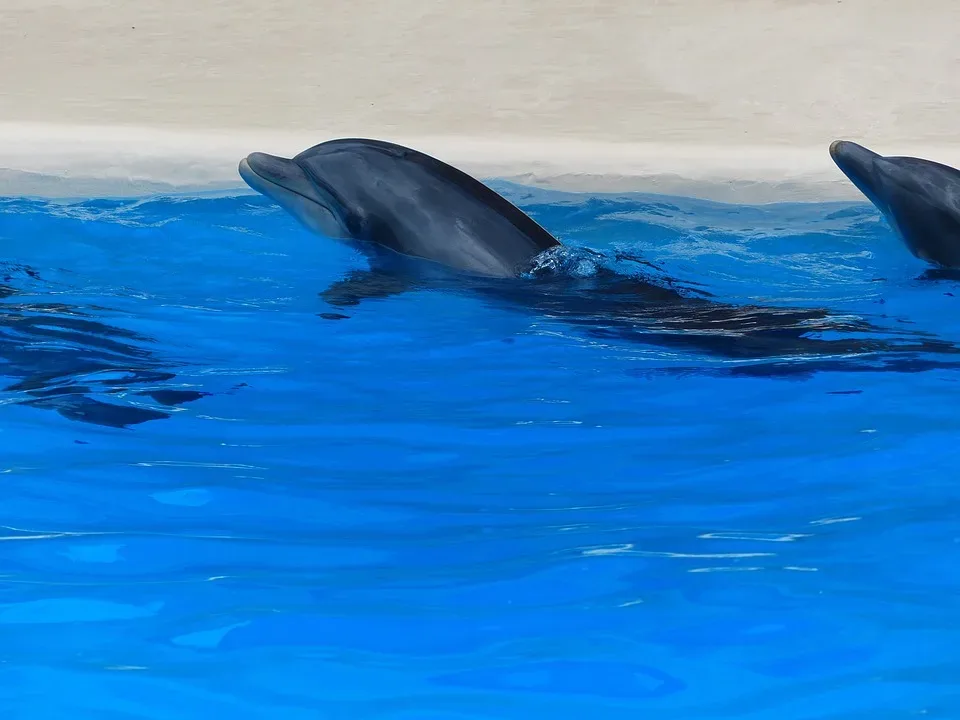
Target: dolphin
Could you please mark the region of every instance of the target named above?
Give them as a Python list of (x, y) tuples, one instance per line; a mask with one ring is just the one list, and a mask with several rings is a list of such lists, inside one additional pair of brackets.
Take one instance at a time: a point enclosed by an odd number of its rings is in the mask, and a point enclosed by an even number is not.
[(913, 157), (882, 156), (852, 141), (837, 140), (830, 145), (829, 152), (836, 165), (881, 213), (904, 244), (913, 255), (937, 268), (960, 269), (960, 170), (937, 162)]
[(401, 146), (377, 140), (345, 139), (322, 143), (301, 153), (291, 160), (257, 152), (240, 161), (239, 172), (244, 181), (254, 189), (274, 199), (308, 227), (328, 237), (361, 242), (362, 249), (382, 262), (388, 257), (381, 250), (435, 262), (455, 270), (486, 277), (515, 277), (530, 260), (544, 251), (559, 246), (559, 241), (508, 200), (467, 174), (428, 155)]
[[(824, 339), (809, 336), (816, 333), (878, 330), (864, 321), (836, 318), (824, 310), (730, 305), (678, 290), (673, 284), (625, 275), (598, 264), (588, 277), (579, 277), (568, 268), (592, 253), (567, 247), (519, 208), (474, 177), (420, 151), (376, 139), (346, 138), (319, 143), (289, 159), (257, 151), (239, 161), (239, 176), (254, 190), (270, 198), (316, 234), (348, 243), (368, 259), (369, 268), (352, 272), (319, 294), (330, 306), (343, 307), (423, 288), (477, 293), (509, 307), (521, 307), (583, 327), (595, 338), (623, 337), (667, 347), (691, 348), (729, 359), (748, 360), (757, 358), (865, 354), (882, 351), (960, 353), (954, 346), (921, 333), (884, 331), (921, 339), (907, 346), (875, 339)], [(779, 362), (775, 374), (788, 372)]]
[[(98, 321), (82, 308), (64, 303), (23, 301), (19, 299), (20, 291), (9, 282), (18, 269), (39, 280), (39, 275), (34, 269), (17, 267), (0, 286), (0, 376), (10, 383), (1, 388), (7, 402), (55, 411), (69, 420), (119, 429), (170, 417), (172, 408), (207, 396), (206, 392), (170, 387), (166, 384), (175, 378), (171, 365), (160, 360), (142, 345), (151, 340), (135, 332)], [(128, 395), (134, 402), (112, 401)]]

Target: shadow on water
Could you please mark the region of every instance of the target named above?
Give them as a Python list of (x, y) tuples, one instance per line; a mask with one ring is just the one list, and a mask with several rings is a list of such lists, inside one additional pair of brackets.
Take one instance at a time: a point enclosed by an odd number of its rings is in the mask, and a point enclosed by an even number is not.
[(821, 371), (916, 372), (938, 369), (960, 369), (960, 360), (946, 359), (960, 354), (960, 347), (928, 332), (879, 326), (862, 317), (838, 315), (825, 308), (798, 308), (732, 304), (712, 299), (711, 293), (665, 275), (655, 264), (621, 252), (610, 255), (587, 249), (567, 246), (548, 251), (535, 258), (520, 280), (465, 277), (430, 268), (415, 260), (394, 258), (389, 266), (352, 272), (319, 295), (329, 304), (341, 308), (415, 289), (474, 294), (499, 307), (557, 320), (582, 329), (588, 337), (600, 340), (631, 342), (679, 352), (695, 353), (724, 361), (724, 367), (696, 366), (661, 368), (654, 373), (760, 377), (807, 377)]
[[(175, 378), (171, 364), (161, 361), (141, 345), (152, 340), (133, 331), (109, 325), (94, 319), (82, 308), (64, 303), (23, 301), (21, 292), (11, 284), (13, 274), (22, 273), (39, 281), (39, 275), (29, 267), (9, 266), (0, 286), (0, 377), (12, 382), (2, 388), (10, 396), (5, 402), (52, 410), (71, 420), (118, 428), (170, 417), (172, 408), (208, 395), (199, 391), (168, 388), (163, 385)], [(97, 399), (96, 394), (110, 399)]]

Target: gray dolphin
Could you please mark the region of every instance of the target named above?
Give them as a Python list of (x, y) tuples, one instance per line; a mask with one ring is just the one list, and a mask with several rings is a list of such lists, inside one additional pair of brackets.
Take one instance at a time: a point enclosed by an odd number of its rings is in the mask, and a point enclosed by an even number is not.
[[(369, 269), (355, 271), (320, 293), (330, 305), (343, 306), (423, 288), (473, 292), (511, 307), (520, 307), (585, 327), (596, 337), (623, 337), (667, 347), (686, 347), (737, 360), (778, 357), (860, 356), (883, 351), (958, 353), (958, 348), (920, 333), (886, 330), (888, 335), (910, 335), (919, 341), (906, 346), (870, 338), (825, 340), (809, 336), (821, 332), (877, 331), (869, 322), (835, 318), (823, 309), (796, 309), (730, 305), (678, 292), (670, 279), (665, 284), (601, 269), (586, 279), (565, 271), (562, 244), (521, 210), (475, 178), (422, 152), (379, 140), (348, 138), (320, 143), (288, 159), (255, 151), (239, 162), (239, 174), (250, 187), (272, 199), (308, 227), (323, 236), (340, 239), (361, 251), (369, 259)], [(771, 374), (790, 374), (781, 362), (770, 368)]]
[(884, 216), (910, 252), (920, 259), (943, 268), (960, 268), (960, 171), (947, 165), (919, 158), (882, 156), (854, 142), (837, 140), (830, 145), (830, 155), (838, 167)]
[(289, 160), (256, 151), (240, 162), (239, 174), (252, 188), (272, 198), (310, 228), (330, 237), (361, 243), (363, 251), (380, 256), (383, 248), (399, 254), (437, 262), (455, 270), (486, 277), (514, 277), (536, 255), (560, 244), (552, 235), (503, 197), (469, 175), (426, 154), (381, 140), (345, 139), (318, 144)]

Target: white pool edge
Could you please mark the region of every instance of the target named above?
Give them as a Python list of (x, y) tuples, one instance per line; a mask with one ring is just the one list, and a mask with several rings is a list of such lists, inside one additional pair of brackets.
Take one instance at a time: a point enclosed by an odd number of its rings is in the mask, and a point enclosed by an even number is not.
[[(863, 200), (855, 189), (831, 162), (826, 141), (821, 148), (768, 145), (712, 145), (602, 142), (572, 138), (547, 138), (380, 135), (376, 136), (420, 149), (485, 180), (504, 179), (528, 185), (583, 192), (648, 192), (699, 197), (727, 202), (757, 202)], [(45, 197), (139, 195), (156, 193), (247, 190), (237, 174), (237, 162), (252, 150), (289, 156), (334, 136), (328, 134), (253, 130), (176, 130), (140, 127), (100, 127), (26, 123), (0, 123), (0, 195)], [(876, 149), (887, 154), (912, 154), (960, 166), (960, 146), (944, 148), (908, 146)]]

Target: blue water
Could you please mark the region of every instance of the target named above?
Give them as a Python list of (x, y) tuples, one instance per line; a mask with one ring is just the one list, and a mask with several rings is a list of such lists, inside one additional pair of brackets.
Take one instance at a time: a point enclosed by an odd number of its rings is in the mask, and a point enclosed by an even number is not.
[[(960, 624), (958, 616), (960, 541), (960, 372), (948, 368), (909, 372), (821, 371), (783, 377), (727, 376), (696, 371), (730, 362), (703, 353), (590, 334), (589, 328), (451, 292), (416, 292), (360, 304), (333, 321), (317, 293), (363, 262), (353, 251), (311, 235), (263, 197), (246, 196), (45, 202), (21, 199), (0, 200), (0, 235), (4, 250), (0, 312), (2, 535), (0, 574), (0, 711), (14, 718), (322, 718), (408, 720), (639, 718), (848, 719), (960, 717)], [(651, 196), (591, 197), (496, 186), (570, 246), (640, 255), (668, 276), (728, 303), (818, 307), (960, 342), (960, 281), (929, 279), (869, 206), (854, 204), (747, 207)]]

